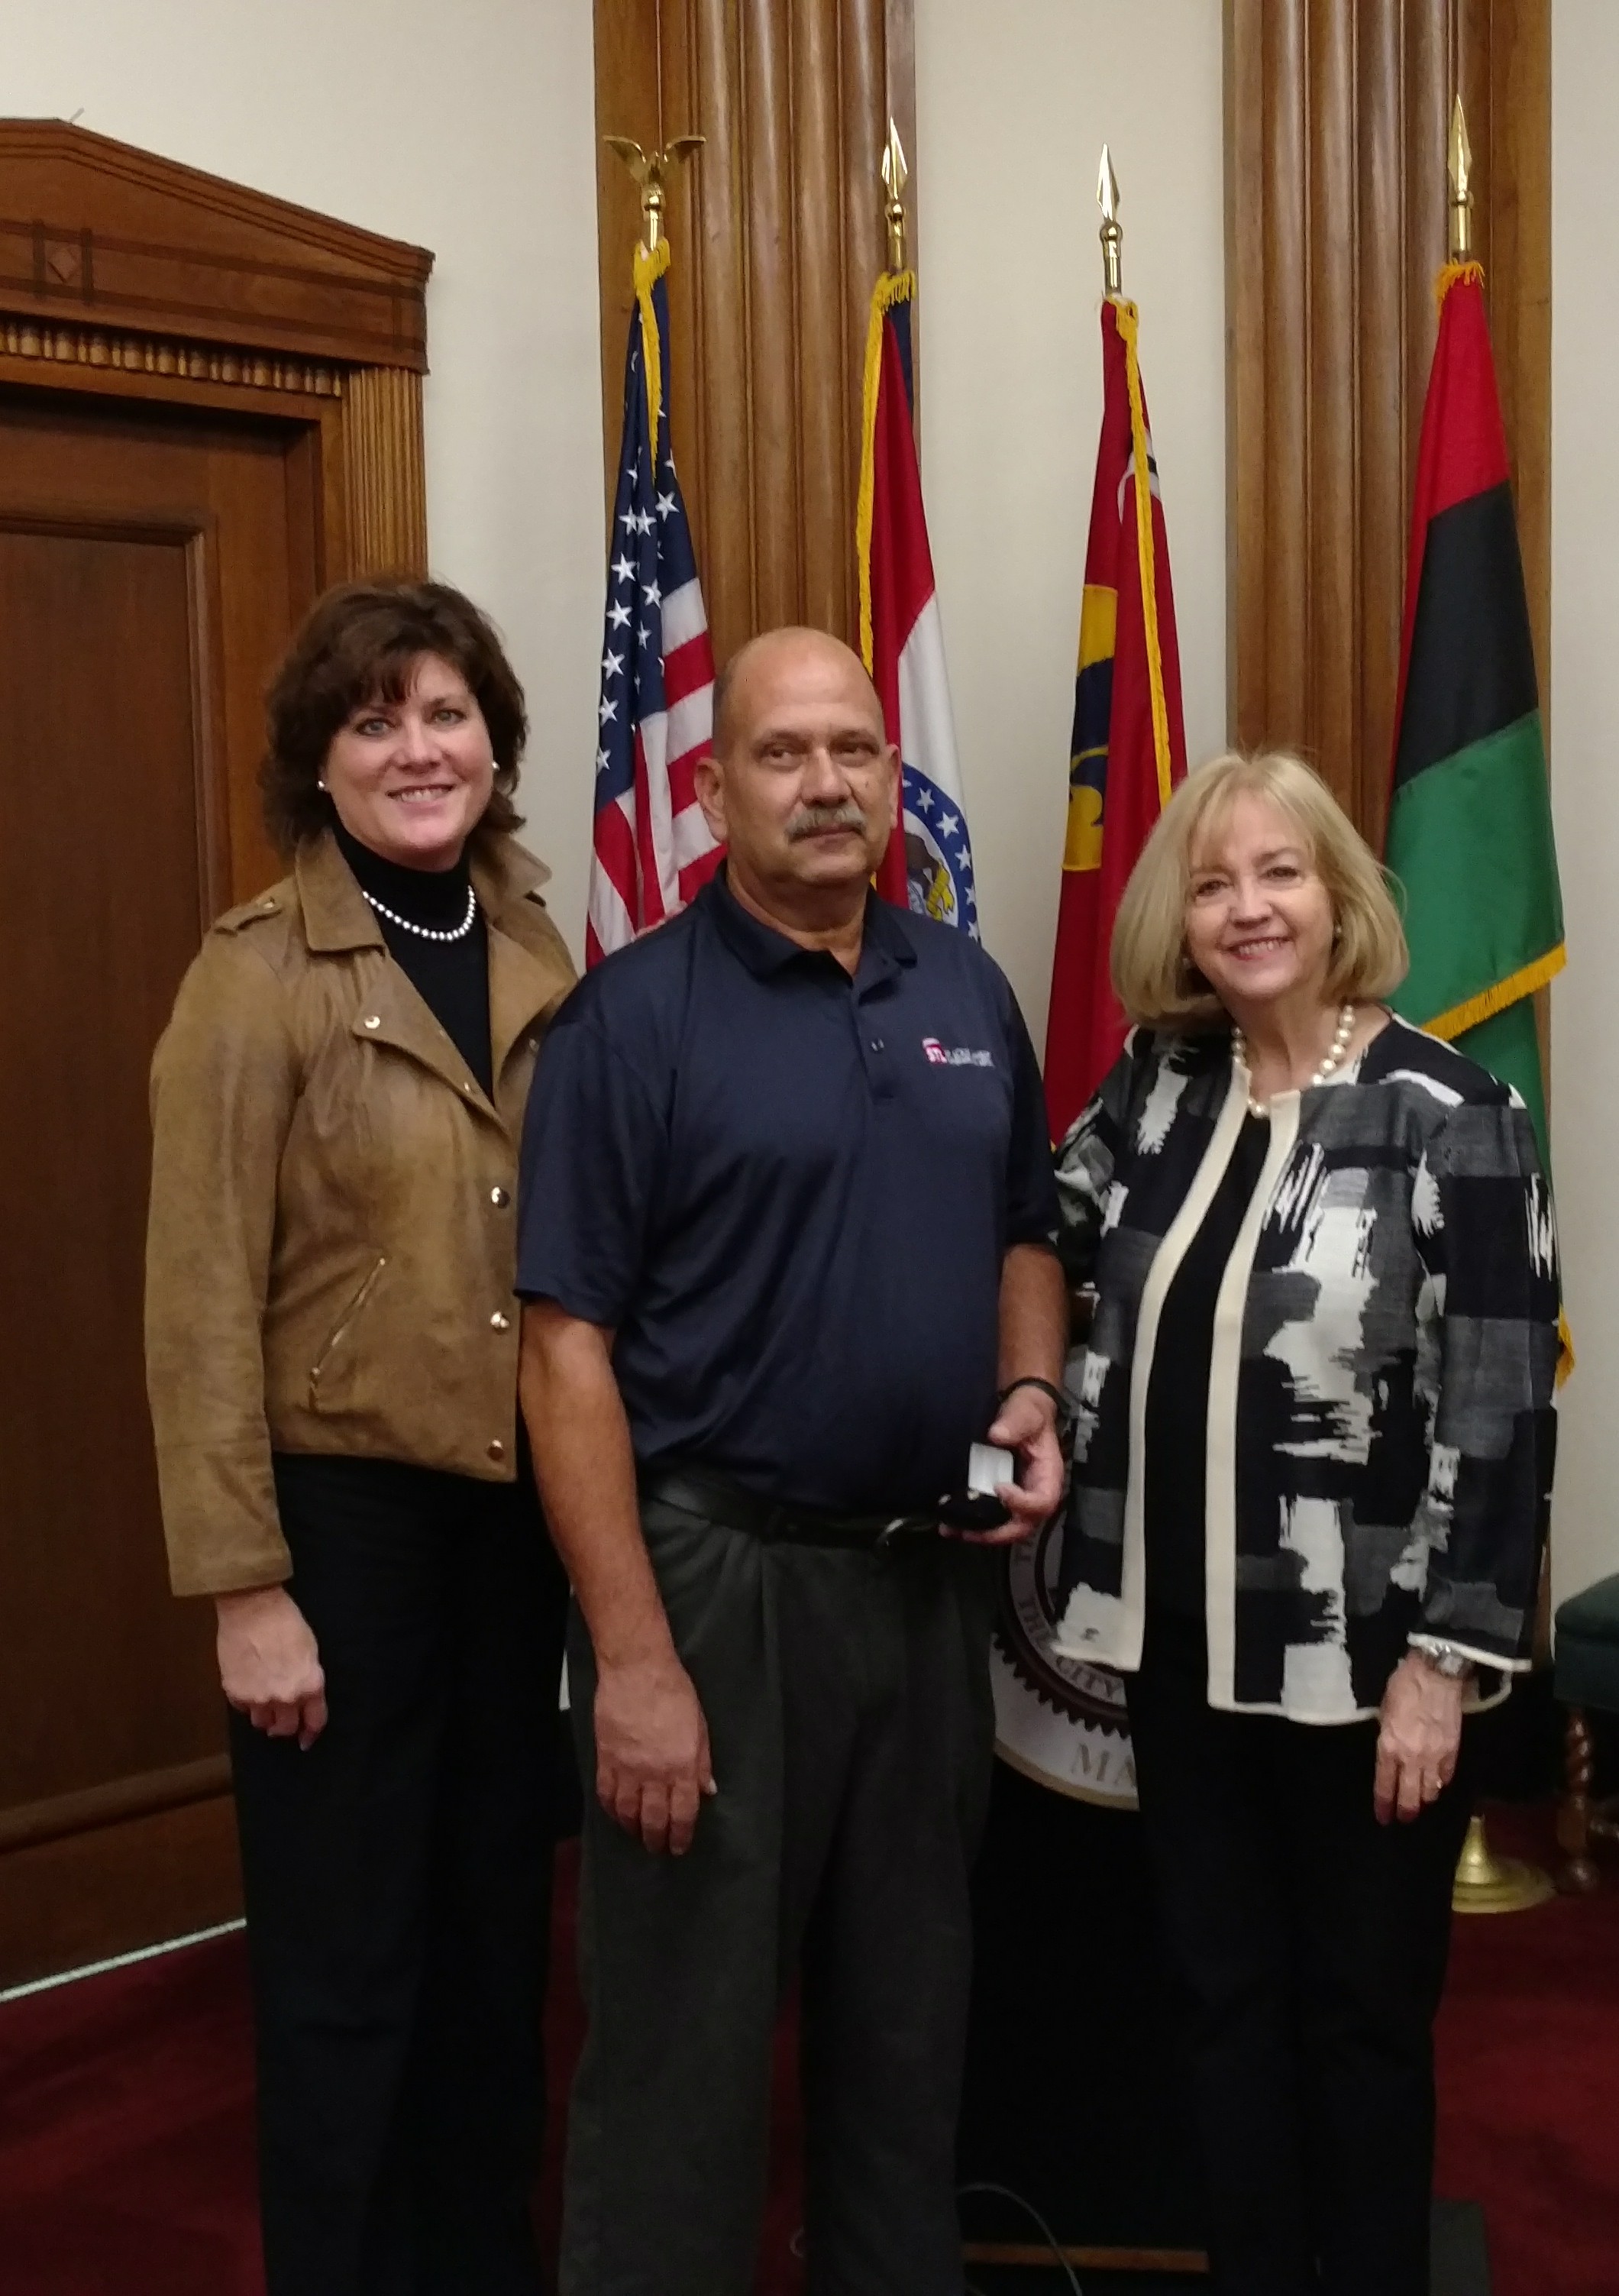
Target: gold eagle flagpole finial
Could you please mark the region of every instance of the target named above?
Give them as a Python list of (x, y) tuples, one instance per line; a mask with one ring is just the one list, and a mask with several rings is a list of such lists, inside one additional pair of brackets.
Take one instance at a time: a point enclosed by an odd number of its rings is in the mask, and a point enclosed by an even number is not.
[(677, 166), (703, 146), (706, 140), (701, 135), (686, 135), (672, 138), (666, 147), (648, 152), (634, 139), (611, 135), (602, 139), (626, 164), (640, 189), (643, 227), (643, 244), (649, 254), (655, 252), (662, 239), (666, 184)]
[(1470, 183), (1472, 162), (1463, 107), (1459, 93), (1454, 99), (1449, 135), (1448, 170), (1450, 184), (1448, 257), (1451, 264), (1465, 263), (1472, 259), (1472, 211), (1474, 203)]
[(1122, 229), (1117, 219), (1119, 190), (1107, 143), (1102, 147), (1096, 198), (1103, 217), (1099, 235), (1104, 259), (1104, 292), (1108, 296), (1122, 296)]
[(887, 268), (892, 275), (903, 272), (906, 266), (906, 217), (903, 196), (909, 172), (896, 124), (891, 117), (880, 165), (881, 178), (887, 194), (883, 213), (887, 233)]

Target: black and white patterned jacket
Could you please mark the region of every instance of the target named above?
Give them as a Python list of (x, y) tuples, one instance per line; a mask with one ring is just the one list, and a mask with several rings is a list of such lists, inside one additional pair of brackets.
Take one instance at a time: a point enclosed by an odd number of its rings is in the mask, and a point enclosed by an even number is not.
[[(1333, 1724), (1372, 1713), (1411, 1633), (1443, 1636), (1494, 1670), (1525, 1666), (1552, 1477), (1559, 1290), (1552, 1212), (1527, 1111), (1511, 1090), (1448, 1046), (1396, 1020), (1328, 1083), (1274, 1097), (1266, 1161), (1218, 1294), (1211, 1365), (1206, 1464), (1209, 1698), (1214, 1706)], [(1225, 1033), (1175, 1036), (1137, 1030), (1059, 1153), (1063, 1254), (1072, 1279), (1095, 1283), (1099, 1303), (1079, 1377), (1075, 1465), (1059, 1601), (1058, 1652), (1127, 1670), (1139, 1666), (1144, 1622), (1143, 1434), (1155, 1336), (1167, 1289), (1218, 1185), (1247, 1114), (1249, 1079)]]

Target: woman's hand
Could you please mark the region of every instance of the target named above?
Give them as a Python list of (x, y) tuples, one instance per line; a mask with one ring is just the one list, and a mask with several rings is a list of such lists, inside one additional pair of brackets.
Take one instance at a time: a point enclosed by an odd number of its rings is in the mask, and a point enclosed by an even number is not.
[(324, 1727), (328, 1719), (323, 1676), (315, 1639), (305, 1618), (284, 1587), (279, 1585), (217, 1595), (217, 1646), (222, 1686), (229, 1704), (272, 1737), (297, 1737), (300, 1749), (308, 1750)]
[(1410, 1652), (1392, 1675), (1381, 1704), (1374, 1787), (1374, 1806), (1378, 1823), (1387, 1824), (1394, 1816), (1409, 1823), (1448, 1785), (1454, 1773), (1460, 1739), (1464, 1681), (1441, 1675), (1418, 1652)]

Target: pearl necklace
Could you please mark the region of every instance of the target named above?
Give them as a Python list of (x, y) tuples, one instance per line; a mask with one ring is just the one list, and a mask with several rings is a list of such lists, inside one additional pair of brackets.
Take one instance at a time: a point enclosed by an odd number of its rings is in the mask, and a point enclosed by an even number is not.
[(469, 884), (466, 913), (462, 922), (455, 928), (446, 930), (429, 929), (394, 911), (362, 886), (363, 897), (377, 914), (406, 931), (430, 941), (445, 943), (460, 941), (469, 934), (473, 925), (477, 906), (475, 890)]
[[(1357, 1009), (1353, 1001), (1346, 1001), (1340, 1008), (1337, 1028), (1329, 1052), (1312, 1074), (1304, 1089), (1321, 1085), (1341, 1065), (1354, 1029)], [(1233, 1055), (1245, 1068), (1248, 1067), (1246, 1040), (1240, 1029), (1233, 1025), (1231, 1035)], [(1256, 1102), (1250, 1090), (1247, 1106), (1251, 1114), (1259, 1117), (1268, 1116), (1270, 1104)]]

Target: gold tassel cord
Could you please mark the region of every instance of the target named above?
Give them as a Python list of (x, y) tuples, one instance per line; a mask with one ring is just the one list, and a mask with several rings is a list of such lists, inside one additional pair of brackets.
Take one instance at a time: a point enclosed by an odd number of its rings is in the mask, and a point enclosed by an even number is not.
[(667, 241), (663, 239), (650, 250), (642, 243), (637, 245), (634, 261), (634, 287), (641, 320), (649, 415), (650, 455), (656, 469), (662, 398), (661, 348), (651, 291), (657, 280), (667, 273), (670, 258)]
[(1126, 373), (1134, 466), (1137, 537), (1160, 810), (1168, 804), (1172, 791), (1172, 759), (1157, 609), (1149, 441), (1139, 373), (1138, 348), (1139, 313), (1133, 301), (1109, 295), (1126, 353)]
[(884, 324), (890, 309), (913, 299), (917, 283), (912, 270), (883, 273), (874, 288), (869, 316), (863, 377), (862, 455), (856, 515), (861, 658), (869, 674), (873, 667), (873, 641), (871, 579), (871, 548), (874, 509), (875, 429), (881, 367)]

